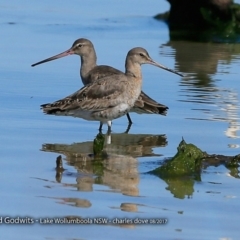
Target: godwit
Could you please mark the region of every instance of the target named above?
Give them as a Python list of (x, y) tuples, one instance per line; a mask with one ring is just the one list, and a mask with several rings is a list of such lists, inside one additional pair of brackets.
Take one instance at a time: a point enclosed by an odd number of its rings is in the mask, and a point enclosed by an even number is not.
[[(124, 73), (110, 66), (102, 65), (97, 66), (97, 58), (95, 50), (93, 45), (91, 41), (87, 39), (82, 38), (77, 40), (73, 43), (71, 48), (59, 54), (41, 61), (31, 65), (34, 66), (63, 57), (74, 54), (79, 55), (81, 58), (80, 74), (82, 81), (84, 85), (91, 83), (101, 78), (117, 74), (124, 74)], [(132, 112), (153, 114), (152, 113), (163, 115), (167, 115), (166, 114), (168, 107), (159, 103), (152, 99), (146, 94), (142, 91), (141, 93), (131, 110)], [(129, 114), (127, 113), (128, 120), (130, 125), (133, 124)], [(101, 130), (101, 124), (99, 128)], [(178, 75), (182, 76), (181, 74)]]
[(125, 74), (121, 72), (115, 74), (111, 76), (104, 77), (87, 85), (76, 92), (64, 98), (53, 103), (41, 105), (44, 113), (48, 114), (68, 116), (72, 116), (94, 121), (100, 121), (100, 130), (103, 123), (107, 123), (109, 133), (111, 130), (111, 121), (124, 115), (127, 114), (134, 105), (141, 92), (142, 81), (141, 64), (150, 64), (161, 68), (179, 75), (181, 75), (175, 71), (170, 69), (152, 60), (147, 51), (142, 48), (138, 47), (130, 50), (127, 55), (125, 65), (126, 70)]

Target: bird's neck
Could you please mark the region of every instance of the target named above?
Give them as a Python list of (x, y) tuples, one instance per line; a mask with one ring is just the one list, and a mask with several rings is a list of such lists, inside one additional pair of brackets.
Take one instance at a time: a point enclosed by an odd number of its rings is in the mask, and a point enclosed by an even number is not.
[(125, 72), (126, 75), (136, 78), (136, 80), (140, 80), (141, 82), (142, 78), (142, 75), (141, 68), (140, 64), (134, 63), (130, 61), (126, 61), (125, 66), (126, 71)]
[(129, 83), (131, 87), (129, 88), (131, 96), (132, 103), (134, 106), (134, 103), (137, 99), (139, 96), (141, 92), (142, 84), (142, 77), (141, 68), (140, 64), (136, 63), (134, 65), (134, 63), (130, 61), (126, 61), (125, 68), (126, 66), (126, 69), (125, 74), (130, 82)]
[(86, 57), (85, 55), (81, 56), (81, 60), (80, 75), (82, 80), (84, 84), (84, 85), (88, 84), (88, 79), (89, 73), (95, 66), (96, 68), (97, 61), (97, 57), (95, 52), (93, 49)]

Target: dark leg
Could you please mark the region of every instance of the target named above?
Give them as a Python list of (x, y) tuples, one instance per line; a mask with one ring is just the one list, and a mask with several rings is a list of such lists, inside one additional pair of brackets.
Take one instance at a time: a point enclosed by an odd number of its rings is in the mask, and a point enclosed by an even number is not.
[(99, 132), (102, 132), (102, 129), (103, 123), (101, 122), (100, 121)]
[(132, 123), (129, 122), (128, 126), (125, 132), (123, 133), (128, 133), (131, 127)]
[(126, 114), (126, 115), (128, 119), (130, 125), (131, 124), (133, 123), (130, 117), (129, 113)]

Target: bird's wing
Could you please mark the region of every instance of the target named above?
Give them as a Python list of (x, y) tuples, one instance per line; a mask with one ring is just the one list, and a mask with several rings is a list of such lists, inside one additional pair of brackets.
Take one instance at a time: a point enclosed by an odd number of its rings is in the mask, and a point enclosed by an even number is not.
[(142, 110), (140, 112), (142, 111), (142, 113), (154, 113), (163, 115), (167, 115), (166, 114), (168, 107), (155, 101), (142, 91), (140, 95), (134, 105), (134, 108), (131, 110), (138, 112), (138, 110)]
[(121, 99), (120, 95), (123, 94), (128, 86), (129, 81), (127, 79), (124, 74), (122, 75), (115, 75), (114, 78), (111, 76), (103, 78), (85, 86), (79, 90), (72, 94), (62, 99), (50, 104), (45, 104), (40, 107), (48, 111), (54, 110), (63, 111), (71, 110), (79, 108), (85, 110), (91, 111), (92, 110), (103, 110), (108, 108), (113, 107), (121, 103)]

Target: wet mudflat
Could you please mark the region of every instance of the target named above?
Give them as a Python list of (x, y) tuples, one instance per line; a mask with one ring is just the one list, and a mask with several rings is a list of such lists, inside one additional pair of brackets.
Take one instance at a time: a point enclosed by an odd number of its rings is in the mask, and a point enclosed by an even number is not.
[[(239, 96), (240, 92), (239, 79), (240, 44), (195, 43), (180, 41), (170, 41), (168, 29), (164, 23), (154, 20), (152, 16), (169, 8), (166, 2), (153, 1), (150, 5), (143, 1), (131, 1), (130, 8), (125, 1), (118, 5), (109, 1), (93, 2), (73, 1), (59, 5), (56, 1), (37, 3), (33, 6), (27, 3), (21, 4), (13, 0), (11, 3), (0, 4), (2, 37), (0, 63), (2, 86), (0, 90), (1, 114), (1, 175), (1, 235), (6, 239), (14, 239), (21, 234), (26, 239), (119, 239), (123, 238), (136, 239), (190, 239), (238, 239), (239, 178), (223, 165), (211, 166), (201, 170), (201, 181), (190, 179), (175, 179), (167, 181), (145, 173), (156, 168), (166, 159), (175, 155), (177, 147), (183, 136), (186, 141), (194, 144), (210, 154), (220, 154), (232, 156), (239, 154)], [(83, 37), (88, 38), (94, 43), (98, 58), (98, 64), (107, 64), (124, 71), (124, 63), (127, 51), (136, 46), (144, 47), (156, 61), (185, 74), (185, 79), (151, 66), (143, 66), (143, 90), (154, 99), (169, 107), (168, 116), (131, 114), (133, 124), (128, 134), (124, 133), (127, 127), (127, 118), (123, 117), (114, 121), (110, 144), (104, 145), (109, 157), (101, 161), (93, 160), (93, 141), (98, 133), (98, 123), (67, 117), (59, 117), (44, 115), (39, 108), (41, 104), (54, 101), (68, 95), (82, 86), (79, 75), (80, 59), (76, 56), (71, 56), (33, 68), (31, 64), (65, 50), (70, 47), (74, 40)], [(56, 171), (56, 158), (61, 154), (64, 171)], [(98, 223), (100, 217), (107, 222)], [(70, 224), (74, 220), (83, 224)], [(21, 220), (27, 224), (17, 224)]]

